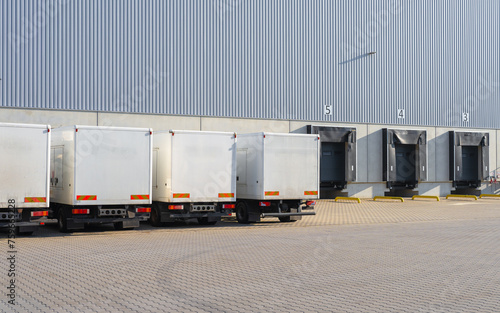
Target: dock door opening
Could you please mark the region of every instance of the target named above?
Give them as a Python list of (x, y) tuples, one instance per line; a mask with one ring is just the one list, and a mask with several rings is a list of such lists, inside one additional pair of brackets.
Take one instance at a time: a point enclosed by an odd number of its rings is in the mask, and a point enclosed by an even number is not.
[(414, 165), (416, 160), (415, 153), (415, 145), (396, 144), (396, 180), (399, 182), (404, 182), (408, 184), (417, 181), (416, 176), (416, 169)]
[(450, 178), (454, 188), (477, 188), (481, 186), (481, 181), (486, 179), (489, 175), (488, 165), (489, 163), (489, 133), (467, 132), (461, 132), (449, 131), (450, 155)]
[(397, 188), (414, 189), (418, 186), (418, 182), (427, 180), (427, 146), (426, 131), (416, 130), (407, 130), (383, 129), (383, 177), (389, 189)]
[(320, 173), (320, 184), (322, 188), (333, 188), (339, 190), (345, 189), (348, 183), (356, 180), (356, 128), (348, 128), (317, 126), (307, 125), (307, 132), (310, 134), (317, 134), (320, 136), (321, 146)]

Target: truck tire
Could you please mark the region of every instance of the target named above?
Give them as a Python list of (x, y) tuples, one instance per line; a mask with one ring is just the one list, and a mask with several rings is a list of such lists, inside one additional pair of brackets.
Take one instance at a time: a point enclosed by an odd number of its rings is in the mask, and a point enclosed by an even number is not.
[(198, 223), (201, 225), (214, 225), (218, 222), (216, 221), (208, 221), (208, 217), (200, 217), (202, 218), (198, 218)]
[(249, 223), (249, 219), (248, 208), (245, 202), (239, 202), (236, 207), (236, 217), (238, 222), (242, 224), (247, 224)]
[(63, 215), (62, 211), (60, 210), (58, 214), (58, 228), (61, 233), (65, 233), (69, 232), (68, 228), (67, 227), (67, 223), (66, 219)]
[[(285, 216), (287, 217), (279, 217), (280, 222), (295, 222), (295, 220), (292, 220), (290, 216)], [(283, 203), (282, 206), (282, 211), (288, 213), (293, 211), (293, 209), (290, 209), (288, 205), (289, 204)]]
[(161, 222), (161, 213), (158, 205), (154, 204), (153, 203), (152, 207), (150, 219), (150, 222), (152, 226), (157, 227), (163, 226)]

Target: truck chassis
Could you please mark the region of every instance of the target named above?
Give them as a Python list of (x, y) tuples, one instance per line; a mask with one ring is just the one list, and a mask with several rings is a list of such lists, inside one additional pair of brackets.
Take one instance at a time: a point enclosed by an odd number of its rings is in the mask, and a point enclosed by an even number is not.
[(150, 216), (151, 209), (147, 207), (134, 205), (107, 205), (85, 206), (73, 206), (56, 203), (51, 203), (51, 213), (52, 217), (57, 218), (58, 227), (61, 232), (69, 232), (75, 230), (81, 230), (85, 228), (85, 225), (94, 224), (103, 224), (112, 223), (117, 230), (128, 229), (132, 229), (139, 226), (141, 221), (146, 221)]

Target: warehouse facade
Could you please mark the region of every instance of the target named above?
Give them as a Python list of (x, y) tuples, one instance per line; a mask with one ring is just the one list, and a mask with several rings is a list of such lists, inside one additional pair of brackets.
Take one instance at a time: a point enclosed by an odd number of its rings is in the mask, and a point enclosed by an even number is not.
[[(262, 131), (303, 133), (321, 130), (331, 144), (324, 156), (333, 160), (345, 159), (345, 186), (336, 178), (327, 186), (339, 189), (333, 192), (364, 197), (392, 192), (390, 167), (400, 154), (410, 154), (416, 163), (426, 163), (413, 172), (417, 187), (406, 181), (403, 189), (420, 194), (445, 195), (455, 190), (450, 153), (461, 154), (463, 149), (451, 139), (450, 131), (478, 134), (478, 154), (473, 158), (487, 175), (481, 175), (480, 193), (494, 193), (498, 188), (495, 182), (500, 157), (497, 152), (500, 124), (500, 3), (495, 0), (470, 1), (462, 0), (285, 1), (243, 0), (198, 1), (194, 0), (154, 1), (23, 1), (2, 1), (1, 6), (0, 121), (6, 122), (50, 123), (54, 127), (76, 124), (152, 127), (157, 130), (172, 129), (218, 130), (244, 132)], [(397, 131), (420, 133), (415, 143)], [(355, 153), (335, 150), (343, 144), (355, 149)], [(397, 145), (416, 145), (413, 151), (398, 150)], [(338, 139), (331, 137), (350, 130), (355, 132)], [(458, 133), (455, 138), (466, 138)]]

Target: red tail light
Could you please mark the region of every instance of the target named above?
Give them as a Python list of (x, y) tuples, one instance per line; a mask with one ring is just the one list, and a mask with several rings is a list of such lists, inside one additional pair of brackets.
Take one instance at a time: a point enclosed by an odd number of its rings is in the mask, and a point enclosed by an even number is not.
[(307, 206), (311, 206), (316, 204), (316, 201), (307, 201), (306, 204)]
[(168, 208), (170, 210), (183, 210), (183, 205), (169, 205)]
[(259, 202), (259, 206), (264, 207), (266, 207), (271, 206), (271, 202)]
[(32, 213), (31, 211), (31, 216), (34, 217), (48, 216), (48, 211), (33, 211)]
[(151, 208), (136, 208), (136, 212), (139, 213), (149, 213), (151, 212)]
[(90, 209), (72, 209), (72, 214), (90, 214)]
[(224, 204), (223, 207), (223, 209), (233, 209), (235, 208), (235, 204)]

